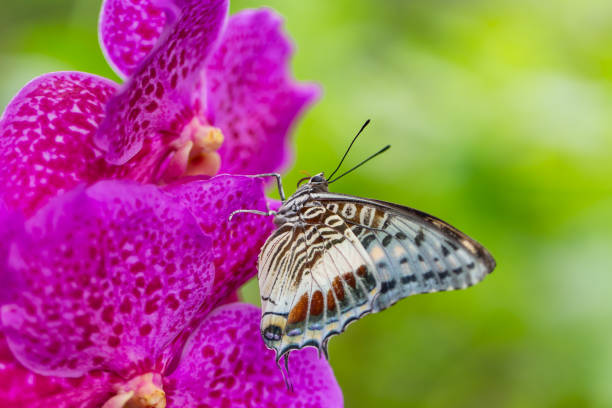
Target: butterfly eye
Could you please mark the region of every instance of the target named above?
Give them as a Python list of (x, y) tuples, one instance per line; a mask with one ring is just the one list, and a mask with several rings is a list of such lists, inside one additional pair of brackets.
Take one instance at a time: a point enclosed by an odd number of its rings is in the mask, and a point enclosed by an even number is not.
[(320, 175), (314, 175), (310, 180), (311, 183), (321, 183), (325, 181), (324, 177)]

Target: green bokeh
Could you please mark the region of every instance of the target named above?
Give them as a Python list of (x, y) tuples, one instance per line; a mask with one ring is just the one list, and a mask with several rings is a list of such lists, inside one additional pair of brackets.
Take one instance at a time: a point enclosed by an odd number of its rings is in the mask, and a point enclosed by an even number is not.
[[(284, 181), (290, 193), (303, 169), (311, 173), (332, 170), (352, 136), (367, 117), (374, 121), (349, 156), (349, 166), (389, 142), (394, 147), (384, 155), (332, 186), (335, 191), (381, 199), (419, 208), (447, 220), (487, 246), (497, 259), (498, 269), (482, 283), (470, 290), (408, 298), (381, 314), (366, 317), (330, 342), (330, 359), (345, 395), (346, 407), (612, 407), (612, 63), (612, 3), (608, 0), (542, 0), (318, 1), (234, 1), (232, 11), (266, 4), (280, 11), (297, 46), (293, 67), (298, 79), (317, 81), (325, 91), (321, 100), (295, 128), (295, 160)], [(56, 70), (85, 70), (117, 80), (99, 51), (96, 28), (99, 3), (91, 0), (3, 2), (0, 8), (0, 108), (33, 76)], [(246, 300), (258, 302), (256, 281), (244, 289)]]

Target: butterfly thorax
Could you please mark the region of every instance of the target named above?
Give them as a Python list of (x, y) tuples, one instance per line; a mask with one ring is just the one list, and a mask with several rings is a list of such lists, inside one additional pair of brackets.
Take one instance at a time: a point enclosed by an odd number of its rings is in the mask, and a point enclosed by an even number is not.
[(277, 227), (287, 223), (297, 224), (301, 223), (299, 214), (301, 209), (310, 206), (320, 206), (321, 203), (313, 199), (313, 194), (318, 193), (328, 192), (328, 186), (327, 182), (324, 178), (322, 182), (315, 182), (311, 181), (297, 189), (294, 194), (289, 197), (281, 206), (274, 217), (274, 222)]

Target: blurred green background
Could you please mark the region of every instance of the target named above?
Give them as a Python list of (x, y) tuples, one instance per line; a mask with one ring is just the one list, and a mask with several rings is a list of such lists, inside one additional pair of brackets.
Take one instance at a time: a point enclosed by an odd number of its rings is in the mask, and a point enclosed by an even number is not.
[[(302, 169), (312, 173), (332, 170), (355, 132), (367, 117), (374, 121), (352, 152), (346, 168), (389, 142), (394, 147), (386, 154), (334, 185), (332, 190), (410, 205), (441, 217), (483, 243), (497, 257), (498, 269), (482, 283), (466, 291), (412, 297), (380, 314), (364, 318), (330, 342), (330, 359), (350, 407), (612, 407), (612, 98), (612, 3), (608, 0), (559, 0), (299, 1), (233, 1), (231, 10), (268, 5), (281, 12), (298, 49), (292, 65), (298, 78), (321, 83), (325, 95), (296, 128), (296, 160), (284, 182), (291, 193)], [(82, 70), (117, 80), (99, 51), (96, 28), (99, 2), (90, 0), (33, 0), (20, 2), (4, 1), (0, 7), (0, 108), (33, 76), (56, 70)], [(249, 283), (243, 292), (247, 300), (257, 302), (256, 282)]]

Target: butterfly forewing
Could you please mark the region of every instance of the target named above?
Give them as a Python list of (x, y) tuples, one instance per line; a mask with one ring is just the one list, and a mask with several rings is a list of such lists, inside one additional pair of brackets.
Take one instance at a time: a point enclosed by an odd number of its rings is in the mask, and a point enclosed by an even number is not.
[(489, 253), (478, 243), (448, 224), (432, 216), (410, 208), (375, 200), (364, 199), (337, 194), (327, 193), (314, 196), (321, 203), (344, 219), (369, 254), (375, 266), (376, 278), (381, 281), (380, 292), (374, 303), (373, 310), (379, 311), (412, 294), (462, 289), (481, 281), (495, 266), (495, 262)]
[(409, 295), (466, 288), (478, 282), (494, 269), (495, 261), (484, 247), (447, 223), (420, 211), (390, 203), (328, 192), (326, 182), (313, 182), (302, 187), (282, 205), (275, 219), (279, 227), (266, 242), (259, 256), (259, 281), (262, 304), (261, 331), (267, 346), (277, 351), (277, 359), (292, 349), (313, 346), (324, 352), (330, 337), (343, 331), (349, 323), (367, 314), (380, 311)]

